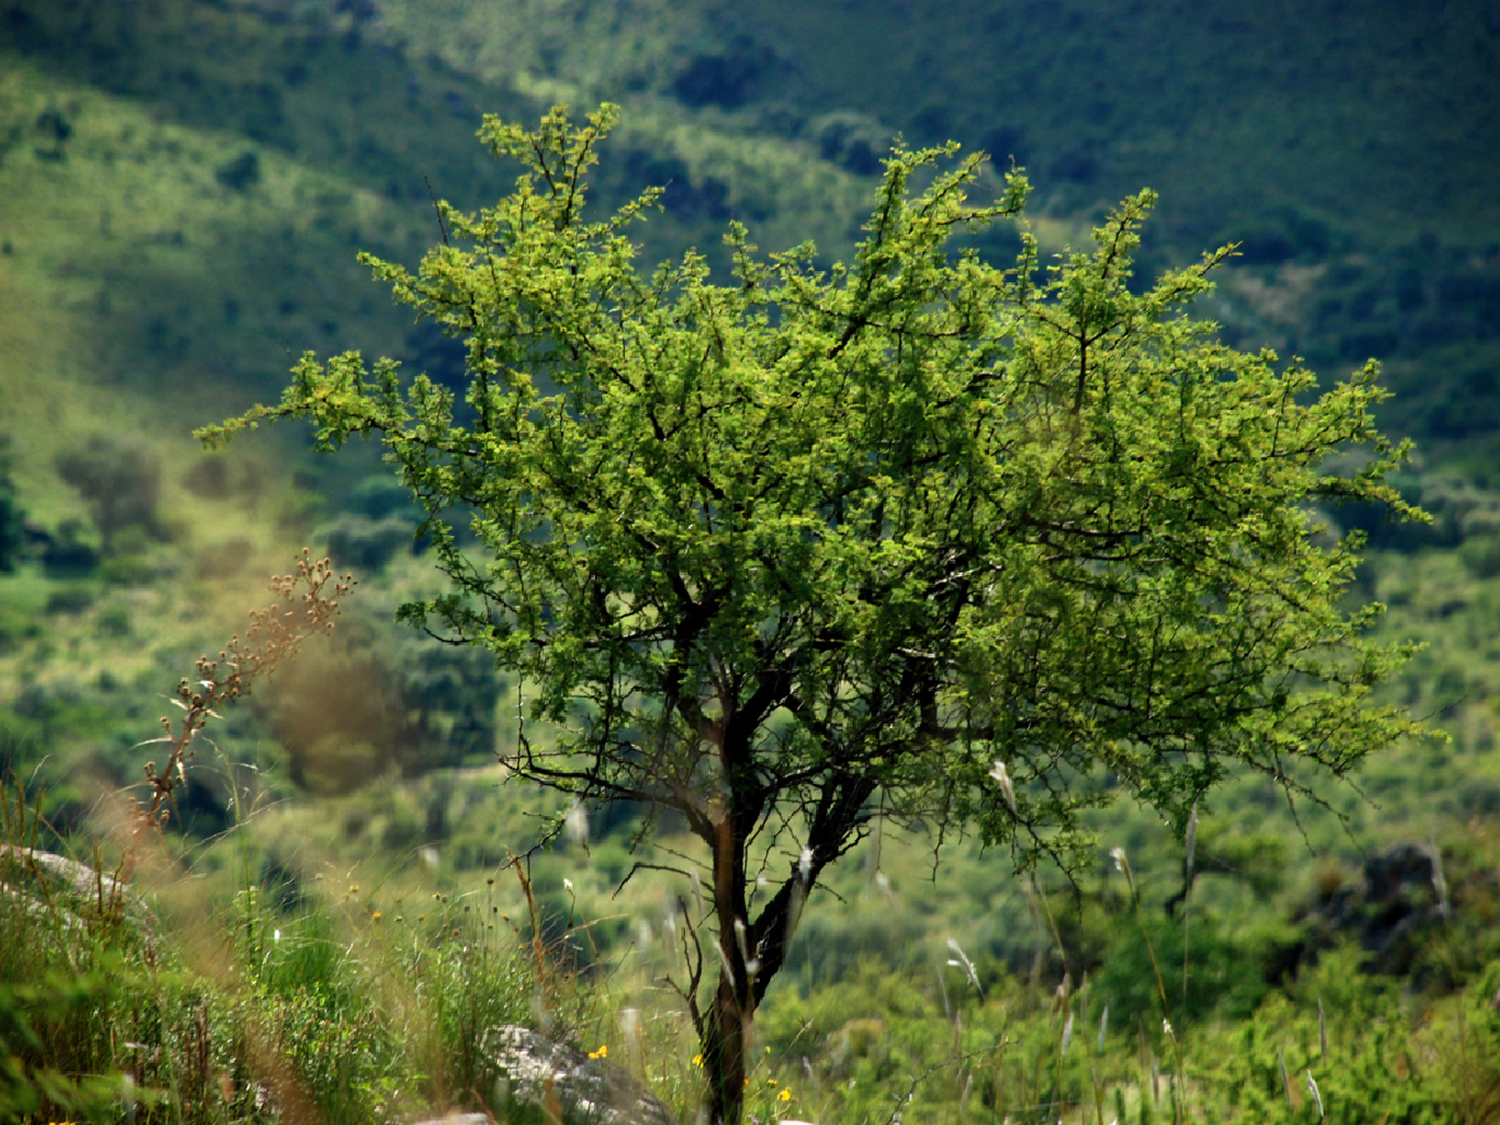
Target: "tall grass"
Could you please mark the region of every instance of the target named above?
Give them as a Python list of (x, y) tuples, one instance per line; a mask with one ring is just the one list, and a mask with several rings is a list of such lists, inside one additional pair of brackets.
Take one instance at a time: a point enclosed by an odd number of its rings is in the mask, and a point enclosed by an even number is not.
[[(301, 631), (267, 627), (178, 687), (183, 719), (165, 730), (166, 766), (147, 769), (149, 803), (113, 837), (69, 841), (45, 821), (43, 795), (11, 779), (0, 785), (0, 1122), (129, 1121), (134, 1125), (235, 1122), (406, 1123), (453, 1109), (488, 1111), (498, 1121), (548, 1120), (548, 1107), (518, 1107), (501, 1080), (490, 1033), (505, 1024), (524, 1024), (626, 1068), (691, 1121), (701, 1105), (702, 1084), (689, 1024), (661, 974), (685, 949), (644, 955), (649, 929), (633, 954), (593, 947), (589, 958), (610, 971), (584, 974), (575, 967), (591, 931), (570, 918), (555, 944), (524, 865), (511, 860), (524, 907), (516, 922), (506, 914), (505, 867), (469, 889), (376, 871), (364, 890), (357, 870), (336, 886), (314, 880), (295, 898), (257, 877), (253, 846), (238, 830), (186, 855), (160, 830), (202, 725), (274, 660), (332, 620), (318, 601), (327, 570), (304, 559), (299, 573), (311, 592)], [(1058, 961), (1039, 956), (1029, 981), (949, 938), (930, 978), (871, 960), (814, 990), (789, 977), (763, 1008), (746, 1105), (758, 1121), (816, 1120), (820, 1125), (886, 1123), (1249, 1121), (1500, 1122), (1500, 961), (1477, 974), (1467, 992), (1421, 1008), (1389, 982), (1362, 974), (1356, 951), (1333, 951), (1292, 985), (1263, 992), (1247, 1018), (1226, 1018), (1208, 1004), (1188, 1028), (1181, 1018), (1203, 992), (1183, 925), (1183, 1004), (1174, 1028), (1169, 991), (1135, 875), (1120, 850), (1138, 936), (1117, 932), (1113, 957), (1127, 960), (1135, 942), (1152, 997), (1142, 1008), (1106, 965), (1063, 951), (1063, 929), (1045, 894), (1031, 888), (1039, 933)], [(1195, 911), (1192, 953), (1215, 940), (1211, 911)], [(1434, 879), (1451, 945), (1452, 906), (1441, 878)], [(199, 874), (215, 868), (235, 873), (227, 886)], [(1449, 981), (1471, 973), (1452, 955)]]
[[(181, 1123), (278, 1120), (358, 1125), (409, 1120), (456, 1105), (475, 1110), (497, 1096), (495, 1062), (485, 1051), (485, 1034), (502, 1023), (541, 1021), (559, 1030), (585, 1013), (567, 972), (548, 973), (549, 952), (538, 938), (526, 956), (490, 898), (439, 893), (416, 909), (392, 891), (384, 909), (372, 908), (352, 883), (344, 896), (311, 896), (290, 910), (253, 878), (246, 855), (204, 864), (241, 873), (227, 897), (195, 874), (163, 831), (205, 725), (311, 637), (328, 631), (353, 580), (335, 581), (327, 561), (313, 561), (304, 550), (292, 574), (272, 580), (278, 602), (253, 616), (252, 628), (176, 688), (179, 722), (162, 719), (163, 764), (146, 763), (147, 803), (126, 802), (109, 865), (102, 858), (110, 837), (91, 843), (88, 863), (66, 859), (69, 843), (42, 818), (43, 796), (8, 778), (0, 791), (0, 1121), (114, 1120)], [(233, 831), (197, 857), (241, 846)], [(533, 907), (531, 927), (540, 936), (542, 923)]]
[(387, 893), (378, 911), (356, 895), (332, 896), (285, 911), (271, 888), (247, 883), (226, 899), (187, 879), (162, 894), (171, 907), (152, 910), (92, 864), (70, 867), (102, 892), (61, 884), (30, 845), (46, 835), (19, 784), (5, 783), (4, 842), (0, 850), (0, 1068), (0, 1121), (129, 1120), (136, 1122), (308, 1121), (335, 1125), (409, 1121), (455, 1109), (482, 1110), (505, 1103), (506, 1093), (485, 1040), (490, 1031), (506, 1024), (545, 1025), (559, 1037), (598, 1036), (591, 994), (549, 949), (542, 950), (550, 971), (541, 978), (531, 943), (501, 917), (491, 895)]
[[(271, 888), (242, 877), (228, 895), (185, 882), (155, 910), (101, 873), (96, 855), (61, 881), (30, 848), (50, 841), (34, 795), (5, 786), (0, 916), (0, 1120), (180, 1122), (408, 1122), (449, 1109), (489, 1110), (502, 1122), (516, 1117), (485, 1041), (489, 1030), (513, 1022), (546, 1029), (635, 1072), (691, 1121), (702, 1089), (684, 1020), (653, 982), (659, 965), (625, 963), (610, 980), (580, 978), (551, 950), (539, 966), (530, 938), (542, 919), (509, 920), (496, 883), (465, 892), (418, 890), (385, 883), (331, 887), (289, 911)], [(1500, 1014), (1490, 1000), (1500, 985), (1500, 964), (1421, 1020), (1394, 984), (1361, 974), (1357, 951), (1331, 952), (1289, 990), (1273, 990), (1247, 1020), (1200, 1018), (1175, 1046), (1159, 1026), (1106, 1015), (1108, 990), (1093, 979), (1036, 993), (997, 964), (948, 950), (944, 989), (875, 963), (815, 991), (774, 993), (758, 1021), (762, 1038), (747, 1104), (761, 1122), (793, 1117), (826, 1125), (904, 1121), (1146, 1123), (1173, 1120), (1297, 1122), (1321, 1119), (1338, 1122), (1500, 1121)], [(1157, 1059), (1169, 1059), (1178, 1081), (1162, 1082)]]

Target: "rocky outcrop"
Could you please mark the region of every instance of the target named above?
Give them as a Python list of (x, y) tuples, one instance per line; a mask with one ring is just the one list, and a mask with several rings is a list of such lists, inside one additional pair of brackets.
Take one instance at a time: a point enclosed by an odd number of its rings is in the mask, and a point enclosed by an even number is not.
[[(502, 1074), (508, 1100), (542, 1108), (550, 1117), (555, 1114), (565, 1122), (592, 1125), (679, 1125), (670, 1109), (631, 1078), (624, 1070), (602, 1058), (592, 1058), (564, 1044), (555, 1043), (524, 1027), (509, 1024), (491, 1031), (485, 1041), (485, 1052), (493, 1058)], [(480, 1125), (465, 1119), (463, 1125)]]
[(114, 912), (144, 931), (149, 931), (148, 911), (142, 899), (123, 884), (87, 865), (50, 852), (0, 843), (0, 894), (18, 897), (31, 915), (49, 913), (70, 931), (83, 925), (85, 918), (96, 918)]
[(1371, 855), (1365, 860), (1363, 886), (1344, 885), (1328, 888), (1300, 916), (1313, 925), (1303, 956), (1337, 944), (1341, 937), (1353, 937), (1369, 955), (1367, 969), (1380, 974), (1403, 975), (1410, 971), (1425, 932), (1442, 921), (1447, 906), (1431, 847), (1408, 842)]

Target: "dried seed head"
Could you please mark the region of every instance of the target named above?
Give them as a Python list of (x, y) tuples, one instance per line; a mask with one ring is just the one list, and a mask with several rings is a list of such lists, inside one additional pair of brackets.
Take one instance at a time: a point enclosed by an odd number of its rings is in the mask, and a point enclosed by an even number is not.
[(1432, 873), (1431, 879), (1434, 891), (1437, 897), (1440, 915), (1444, 918), (1448, 917), (1450, 911), (1448, 889), (1443, 869), (1441, 852), (1434, 835), (1429, 835), (1429, 851), (1431, 859)]
[(566, 814), (564, 820), (564, 832), (569, 842), (579, 846), (587, 847), (589, 832), (589, 826), (587, 812), (582, 803), (575, 800)]
[(996, 759), (989, 774), (999, 785), (1003, 796), (1013, 816), (1017, 815), (1017, 808), (1012, 779), (1004, 762)]
[(1313, 1097), (1318, 1110), (1319, 1118), (1321, 1121), (1325, 1116), (1324, 1110), (1318, 1086), (1309, 1068), (1306, 1072), (1309, 1091)]
[(1186, 868), (1187, 875), (1190, 881), (1192, 876), (1198, 823), (1198, 805), (1195, 800), (1188, 819), (1185, 836)]
[(983, 992), (974, 966), (957, 941), (950, 936), (947, 940), (947, 946), (955, 954), (955, 959), (951, 959), (948, 963), (953, 966), (962, 968), (971, 985), (977, 990)]
[(1133, 874), (1123, 847), (1116, 846), (1109, 851), (1114, 862), (1116, 869), (1125, 875), (1129, 889), (1134, 894)]

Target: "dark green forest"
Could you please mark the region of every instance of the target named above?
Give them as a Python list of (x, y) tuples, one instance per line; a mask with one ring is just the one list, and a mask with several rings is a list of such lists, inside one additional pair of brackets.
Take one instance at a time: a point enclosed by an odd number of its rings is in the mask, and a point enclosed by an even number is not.
[[(208, 451), (192, 432), (279, 397), (299, 356), (357, 350), (462, 392), (466, 344), (394, 301), (357, 254), (413, 268), (451, 233), (443, 214), (495, 205), (520, 174), (475, 140), (486, 113), (530, 128), (554, 105), (622, 107), (593, 175), (588, 217), (600, 219), (652, 186), (663, 191), (629, 232), (641, 271), (697, 250), (717, 284), (731, 284), (730, 223), (768, 253), (812, 242), (810, 269), (853, 259), (894, 144), (984, 151), (973, 202), (1002, 196), (1013, 167), (1032, 185), (1024, 219), (962, 234), (950, 249), (1007, 268), (1032, 236), (1044, 264), (1094, 247), (1090, 232), (1144, 187), (1160, 198), (1142, 229), (1131, 292), (1235, 244), (1191, 309), (1229, 347), (1307, 366), (1323, 391), (1378, 361), (1380, 430), (1413, 450), (1389, 480), (1431, 520), (1397, 521), (1379, 504), (1330, 505), (1310, 514), (1325, 542), (1362, 530), (1367, 546), (1344, 601), (1384, 605), (1371, 638), (1423, 646), (1373, 697), (1405, 708), (1435, 733), (1395, 742), (1293, 806), (1268, 778), (1234, 774), (1203, 796), (1188, 827), (1127, 802), (1088, 815), (1091, 866), (1017, 871), (1013, 852), (912, 816), (875, 817), (869, 837), (823, 876), (757, 1017), (745, 1109), (759, 1121), (1500, 1121), (1500, 458), (1500, 4), (1135, 0), (862, 0), (0, 0), (0, 780), (0, 1121), (419, 1121), (453, 1108), (516, 1121), (599, 1118), (498, 1087), (486, 1029), (521, 1022), (644, 1084), (686, 1123), (703, 1104), (701, 1060), (680, 996), (703, 908), (684, 826), (627, 802), (579, 808), (500, 764), (565, 732), (523, 720), (532, 687), (476, 647), (443, 645), (396, 619), (397, 606), (444, 589), (419, 508), (367, 440), (326, 458), (301, 424), (277, 425)], [(162, 831), (138, 832), (175, 686), (244, 625), (303, 546), (359, 579), (336, 624), (208, 723), (167, 800)], [(26, 846), (117, 875), (69, 902)]]

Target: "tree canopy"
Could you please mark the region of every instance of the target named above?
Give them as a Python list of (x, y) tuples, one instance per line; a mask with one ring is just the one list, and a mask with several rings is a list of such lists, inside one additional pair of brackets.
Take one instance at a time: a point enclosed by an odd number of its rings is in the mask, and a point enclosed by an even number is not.
[[(397, 299), (468, 345), (464, 394), (356, 353), (301, 360), (281, 403), (200, 433), (212, 445), (266, 418), (307, 417), (325, 450), (371, 433), (430, 516), (423, 528), (452, 589), (401, 611), (406, 619), (454, 641), (484, 646), (526, 686), (530, 713), (563, 731), (545, 744), (522, 739), (513, 770), (590, 802), (627, 798), (678, 813), (706, 850), (717, 936), (683, 990), (702, 1038), (714, 1120), (739, 1118), (746, 1025), (781, 963), (808, 890), (881, 814), (972, 826), (1023, 864), (1046, 854), (1071, 867), (1091, 849), (1080, 811), (1129, 795), (1181, 826), (1194, 802), (1232, 769), (1257, 770), (1300, 799), (1416, 725), (1401, 709), (1373, 704), (1369, 692), (1409, 654), (1365, 635), (1380, 606), (1345, 607), (1360, 539), (1319, 528), (1330, 505), (1361, 501), (1417, 516), (1383, 480), (1405, 454), (1376, 431), (1374, 363), (1322, 394), (1300, 362), (1232, 350), (1185, 310), (1233, 248), (1136, 288), (1131, 264), (1153, 193), (1127, 198), (1094, 234), (1094, 249), (1045, 259), (1022, 222), (1018, 259), (1000, 266), (952, 248), (955, 234), (1021, 217), (1029, 185), (1012, 170), (993, 204), (970, 204), (990, 165), (956, 147), (893, 150), (853, 262), (823, 266), (811, 244), (763, 257), (737, 222), (725, 234), (733, 275), (717, 282), (698, 253), (641, 273), (628, 235), (658, 199), (654, 191), (601, 218), (587, 200), (587, 177), (617, 111), (607, 104), (579, 126), (557, 107), (532, 131), (486, 117), (480, 138), (524, 168), (510, 195), (473, 215), (439, 203), (444, 235), (416, 271), (367, 257)], [(756, 895), (750, 864), (758, 848), (784, 856), (770, 892)], [(720, 975), (710, 1002), (699, 1005), (704, 961)]]

